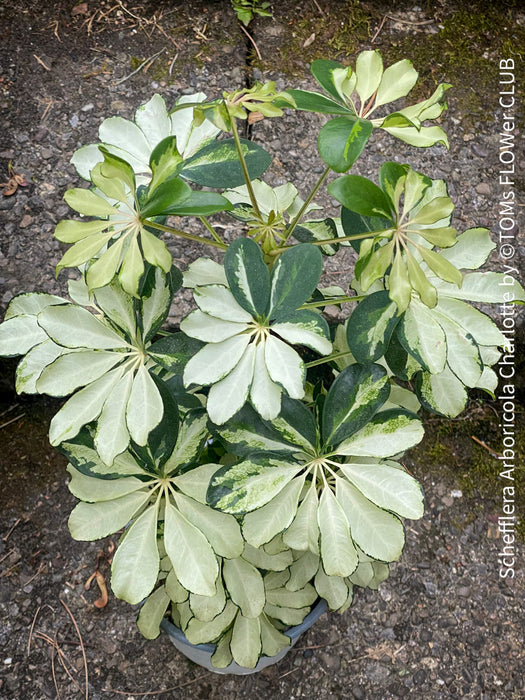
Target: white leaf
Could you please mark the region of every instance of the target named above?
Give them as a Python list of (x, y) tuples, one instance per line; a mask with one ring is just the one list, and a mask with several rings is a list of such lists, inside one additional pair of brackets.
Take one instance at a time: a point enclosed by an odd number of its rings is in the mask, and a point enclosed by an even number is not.
[(141, 491), (127, 494), (113, 500), (90, 503), (81, 502), (72, 511), (68, 521), (68, 526), (72, 537), (77, 540), (84, 541), (90, 541), (103, 538), (118, 531), (127, 525), (134, 516), (150, 498), (150, 492)]
[(303, 362), (299, 355), (289, 346), (274, 336), (268, 336), (265, 342), (265, 362), (271, 379), (278, 384), (284, 387), (288, 394), (291, 398), (300, 399), (304, 396), (304, 389), (305, 367)]
[(36, 383), (44, 368), (56, 360), (63, 351), (62, 347), (54, 343), (51, 339), (48, 339), (32, 348), (22, 360), (18, 364), (16, 372), (16, 390), (18, 394), (24, 393), (33, 394), (38, 393), (36, 387)]
[(170, 503), (166, 501), (165, 516), (164, 545), (176, 575), (181, 584), (190, 591), (202, 595), (214, 595), (216, 589), (215, 584), (218, 573), (218, 567), (215, 555), (208, 541), (201, 531), (193, 525)]
[(158, 143), (171, 134), (171, 122), (168, 115), (164, 99), (159, 94), (155, 94), (146, 104), (142, 105), (136, 110), (135, 117), (135, 121), (145, 136), (152, 151)]
[(353, 573), (358, 564), (358, 556), (350, 534), (348, 523), (342, 507), (336, 499), (330, 488), (324, 488), (319, 501), (318, 516), (318, 522), (320, 534), (320, 551), (324, 569), (328, 575), (346, 577)]
[(135, 375), (126, 410), (126, 420), (130, 435), (136, 443), (142, 446), (146, 445), (149, 433), (161, 422), (164, 410), (163, 403), (159, 390), (143, 363)]
[(125, 355), (101, 350), (87, 350), (83, 351), (72, 351), (61, 355), (52, 363), (44, 369), (36, 383), (37, 393), (45, 393), (51, 396), (66, 396), (82, 386), (87, 385), (100, 378), (125, 358)]
[(21, 315), (10, 318), (0, 325), (0, 356), (10, 357), (25, 354), (33, 347), (47, 340), (47, 335), (43, 329), (38, 325), (36, 317), (27, 315)]
[(76, 348), (103, 349), (119, 349), (129, 346), (125, 339), (99, 320), (85, 308), (67, 304), (62, 306), (49, 306), (38, 315), (38, 323), (55, 342), (65, 347)]
[(304, 477), (294, 479), (289, 483), (267, 504), (245, 515), (243, 523), (243, 534), (246, 540), (254, 547), (258, 547), (270, 541), (274, 536), (283, 531), (290, 525), (297, 511), (298, 500), (304, 483)]
[(224, 267), (211, 259), (204, 257), (200, 257), (191, 264), (183, 275), (183, 286), (187, 288), (194, 288), (200, 286), (210, 285), (214, 284), (226, 286), (228, 285)]
[(402, 469), (383, 464), (341, 464), (340, 468), (348, 480), (368, 499), (381, 508), (392, 511), (405, 518), (416, 519), (420, 518), (424, 513), (423, 493), (420, 485), (415, 479)]
[(183, 319), (180, 326), (181, 330), (189, 336), (196, 338), (205, 342), (218, 343), (242, 332), (248, 328), (247, 323), (237, 323), (216, 318), (208, 315), (199, 310), (190, 313), (187, 317)]
[(160, 560), (157, 545), (157, 508), (153, 505), (146, 509), (128, 529), (114, 556), (112, 566), (111, 587), (116, 597), (125, 600), (131, 604), (140, 603), (152, 590), (157, 580)]
[(211, 420), (218, 425), (223, 424), (239, 410), (247, 400), (253, 376), (255, 355), (254, 350), (254, 343), (248, 346), (236, 367), (223, 379), (211, 387), (208, 397), (207, 410)]
[(214, 317), (227, 321), (232, 321), (238, 323), (250, 323), (252, 320), (252, 316), (240, 306), (229, 289), (221, 285), (212, 284), (214, 285), (203, 286), (195, 288), (194, 293), (194, 297), (197, 304), (201, 311)]
[(223, 576), (229, 594), (233, 602), (240, 608), (243, 615), (249, 618), (257, 618), (261, 613), (264, 607), (266, 600), (263, 578), (258, 570), (251, 564), (242, 558), (236, 558), (234, 559), (226, 559), (223, 563)]
[(95, 437), (95, 446), (100, 457), (105, 464), (111, 465), (117, 455), (123, 452), (129, 444), (129, 435), (126, 420), (126, 410), (133, 382), (133, 372), (127, 371), (112, 391), (105, 403), (97, 423), (97, 429)]
[(253, 377), (250, 392), (250, 400), (255, 409), (264, 419), (269, 420), (273, 419), (279, 414), (281, 406), (281, 396), (282, 392), (280, 387), (272, 381), (267, 369), (265, 359), (265, 343), (259, 343), (256, 348), (255, 353), (255, 359)]
[(186, 387), (192, 384), (207, 385), (219, 381), (232, 371), (243, 355), (251, 338), (247, 335), (236, 335), (219, 343), (210, 343), (200, 350), (187, 364), (184, 371), (184, 383)]

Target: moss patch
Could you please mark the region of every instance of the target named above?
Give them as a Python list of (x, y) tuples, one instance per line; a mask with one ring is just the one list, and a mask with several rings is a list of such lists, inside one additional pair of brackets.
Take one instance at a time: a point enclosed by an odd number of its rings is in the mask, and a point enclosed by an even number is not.
[[(516, 530), (521, 539), (525, 541), (525, 476), (523, 469), (525, 458), (525, 410), (520, 408), (516, 414), (515, 481), (511, 482), (499, 477), (503, 461), (494, 456), (502, 450), (502, 435), (498, 413), (501, 407), (484, 401), (472, 402), (465, 413), (454, 420), (429, 417), (425, 420), (425, 438), (417, 447), (410, 451), (410, 455), (417, 467), (419, 475), (430, 472), (443, 479), (453, 481), (469, 501), (469, 507), (477, 515), (492, 505), (494, 512), (502, 516), (503, 486), (513, 484), (515, 488), (516, 514), (519, 520)], [(484, 443), (483, 447), (475, 438)]]

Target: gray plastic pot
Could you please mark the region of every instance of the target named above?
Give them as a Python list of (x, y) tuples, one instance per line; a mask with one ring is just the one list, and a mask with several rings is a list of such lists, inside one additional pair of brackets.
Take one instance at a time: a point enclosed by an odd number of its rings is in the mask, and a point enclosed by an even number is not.
[(182, 632), (165, 617), (160, 625), (168, 634), (175, 647), (189, 659), (212, 672), (220, 674), (226, 674), (245, 675), (255, 673), (281, 660), (297, 641), (300, 635), (309, 629), (327, 609), (326, 601), (321, 600), (314, 607), (301, 624), (286, 630), (285, 634), (290, 637), (291, 642), (290, 646), (284, 649), (278, 654), (272, 657), (261, 657), (254, 669), (239, 666), (234, 660), (227, 668), (219, 669), (213, 666), (211, 662), (211, 657), (215, 650), (215, 644), (201, 644), (195, 645), (190, 643)]

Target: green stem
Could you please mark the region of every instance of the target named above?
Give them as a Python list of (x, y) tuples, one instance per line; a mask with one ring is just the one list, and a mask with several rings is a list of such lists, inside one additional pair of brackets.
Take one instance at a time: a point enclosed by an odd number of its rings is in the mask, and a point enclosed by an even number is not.
[(311, 202), (324, 182), (326, 178), (331, 171), (331, 167), (327, 167), (323, 172), (317, 182), (300, 209), (285, 232), (283, 240), (279, 247), (284, 246)]
[(330, 361), (334, 360), (351, 355), (351, 351), (347, 351), (342, 353), (336, 353), (304, 364), (308, 368), (320, 365)]
[(334, 298), (329, 299), (325, 299), (321, 301), (313, 302), (309, 302), (304, 304), (297, 309), (299, 310), (327, 306), (333, 304), (337, 304), (349, 302), (353, 302), (360, 301), (365, 298), (364, 294), (363, 296), (345, 296)]
[[(389, 234), (389, 230), (378, 230), (356, 235), (334, 238), (308, 242), (312, 245), (320, 246), (345, 242), (349, 242), (355, 240), (360, 240), (377, 236), (381, 234)], [(280, 247), (270, 251), (268, 254), (275, 256), (279, 255), (293, 246), (287, 246), (285, 247)]]
[(199, 219), (210, 233), (212, 236), (218, 243), (223, 244), (223, 242), (213, 227), (204, 216), (199, 216)]
[(232, 131), (238, 155), (251, 203), (254, 211), (258, 218), (262, 220), (262, 217), (252, 185), (249, 173), (242, 149), (242, 146), (238, 132), (235, 118), (228, 111), (232, 127)]
[(190, 240), (207, 245), (219, 248), (223, 250), (227, 250), (227, 245), (222, 242), (218, 242), (214, 240), (209, 240), (197, 235), (193, 235), (177, 229), (154, 222), (148, 219), (147, 224), (153, 228), (165, 232)]

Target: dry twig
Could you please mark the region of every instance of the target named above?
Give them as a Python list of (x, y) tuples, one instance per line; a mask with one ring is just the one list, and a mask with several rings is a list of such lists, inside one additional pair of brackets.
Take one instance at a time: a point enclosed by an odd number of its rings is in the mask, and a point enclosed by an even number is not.
[(246, 35), (254, 46), (259, 60), (263, 61), (262, 60), (261, 54), (255, 41), (253, 38), (245, 28), (240, 24), (241, 25), (239, 25), (241, 29)]
[(187, 682), (179, 685), (164, 689), (155, 691), (145, 691), (141, 692), (136, 690), (130, 691), (124, 691), (116, 690), (109, 688), (102, 688), (103, 692), (107, 692), (114, 693), (120, 695), (135, 695), (144, 697), (149, 696), (158, 695), (170, 692), (184, 688), (197, 682), (210, 675), (210, 672), (207, 672), (198, 677)]
[(61, 603), (66, 610), (75, 628), (75, 630), (79, 639), (83, 660), (84, 666), (85, 688), (85, 696), (86, 700), (88, 700), (89, 692), (89, 684), (88, 671), (87, 660), (83, 641), (76, 621), (71, 611), (65, 602), (61, 599), (59, 599)]
[(114, 85), (118, 85), (126, 81), (132, 77), (139, 72), (142, 68), (148, 64), (147, 68), (144, 70), (147, 70), (153, 62), (159, 55), (166, 50), (163, 48), (155, 54), (146, 59), (131, 73), (115, 82)]
[(51, 70), (44, 62), (40, 57), (35, 54), (33, 54), (33, 56), (40, 65), (47, 71), (51, 71)]

